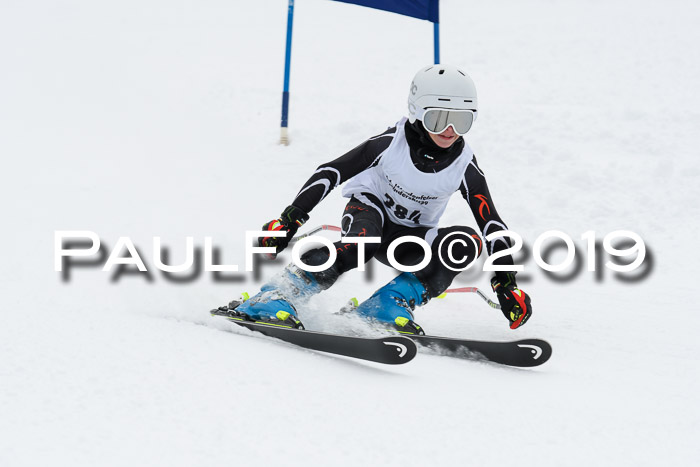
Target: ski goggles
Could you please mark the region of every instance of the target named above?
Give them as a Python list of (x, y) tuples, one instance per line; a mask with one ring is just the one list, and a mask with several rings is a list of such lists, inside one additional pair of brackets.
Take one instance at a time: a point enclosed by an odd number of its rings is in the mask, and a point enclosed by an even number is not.
[(474, 120), (474, 110), (463, 110), (436, 108), (429, 108), (424, 110), (421, 120), (425, 129), (432, 134), (438, 134), (444, 132), (450, 125), (458, 135), (462, 136), (468, 132), (472, 125)]

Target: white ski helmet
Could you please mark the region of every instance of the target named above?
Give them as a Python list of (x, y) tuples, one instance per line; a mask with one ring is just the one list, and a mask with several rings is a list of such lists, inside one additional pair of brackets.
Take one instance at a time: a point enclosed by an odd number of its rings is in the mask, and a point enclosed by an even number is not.
[(411, 84), (408, 99), (409, 121), (412, 123), (423, 114), (422, 110), (428, 108), (437, 108), (467, 110), (473, 110), (475, 121), (477, 114), (477, 94), (473, 80), (464, 72), (453, 66), (440, 64), (428, 66), (417, 72)]

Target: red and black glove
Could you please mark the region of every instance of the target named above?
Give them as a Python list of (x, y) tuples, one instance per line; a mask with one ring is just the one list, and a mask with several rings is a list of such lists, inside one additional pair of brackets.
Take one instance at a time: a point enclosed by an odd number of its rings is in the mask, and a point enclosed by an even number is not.
[(287, 231), (286, 237), (278, 237), (274, 236), (264, 237), (258, 239), (259, 246), (266, 247), (276, 247), (276, 253), (272, 256), (273, 258), (287, 247), (292, 238), (296, 233), (299, 227), (305, 223), (309, 217), (307, 213), (294, 206), (290, 205), (283, 212), (279, 218), (266, 223), (262, 226), (262, 230), (271, 231)]
[(497, 272), (491, 281), (493, 291), (497, 294), (497, 298), (501, 306), (501, 310), (506, 318), (510, 321), (510, 328), (515, 329), (525, 324), (531, 315), (531, 299), (527, 294), (518, 288), (515, 279), (515, 273), (511, 272)]

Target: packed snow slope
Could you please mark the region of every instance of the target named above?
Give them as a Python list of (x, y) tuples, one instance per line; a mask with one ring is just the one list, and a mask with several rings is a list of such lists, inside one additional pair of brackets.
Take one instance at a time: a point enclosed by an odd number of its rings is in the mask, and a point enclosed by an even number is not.
[[(278, 145), (287, 1), (153, 0), (112, 2), (3, 0), (0, 6), (0, 143), (3, 211), (0, 343), (0, 466), (267, 465), (691, 465), (698, 462), (700, 317), (692, 285), (697, 272), (700, 118), (699, 6), (691, 1), (441, 1), (442, 60), (467, 69), (479, 90), (480, 116), (467, 138), (484, 170), (501, 216), (528, 244), (520, 286), (532, 296), (534, 315), (524, 328), (511, 332), (504, 318), (473, 295), (452, 295), (416, 311), (416, 320), (432, 334), (481, 339), (545, 338), (555, 347), (551, 361), (535, 370), (522, 370), (422, 354), (406, 366), (388, 367), (294, 348), (209, 317), (208, 310), (246, 291), (253, 292), (292, 258), (287, 251), (274, 263), (261, 262), (254, 273), (197, 274), (178, 282), (155, 269), (153, 237), (160, 236), (173, 265), (184, 261), (187, 235), (201, 249), (208, 235), (220, 252), (219, 261), (245, 267), (245, 230), (255, 230), (281, 212), (314, 169), (395, 123), (404, 114), (407, 91), (414, 72), (432, 61), (431, 23), (338, 2), (306, 0), (296, 2), (291, 83), (290, 147)], [(150, 272), (118, 275), (100, 270), (105, 258), (64, 274), (54, 271), (54, 231), (87, 230), (97, 233), (108, 255), (121, 236), (132, 239)], [(364, 299), (396, 273), (373, 262), (367, 275), (354, 270), (312, 301), (301, 317), (309, 328), (350, 331), (329, 314), (353, 296)], [(585, 232), (595, 230), (597, 239), (620, 228), (638, 233), (649, 248), (642, 272), (619, 276), (599, 264), (597, 273), (587, 271)], [(532, 244), (541, 233), (555, 228), (573, 237), (582, 269), (546, 276), (532, 259)], [(307, 226), (339, 222), (345, 201), (337, 190), (315, 209)], [(450, 204), (442, 223), (476, 225), (458, 194)], [(488, 287), (489, 275), (476, 270), (459, 276), (454, 285)], [(565, 251), (557, 249), (549, 261), (562, 261)]]

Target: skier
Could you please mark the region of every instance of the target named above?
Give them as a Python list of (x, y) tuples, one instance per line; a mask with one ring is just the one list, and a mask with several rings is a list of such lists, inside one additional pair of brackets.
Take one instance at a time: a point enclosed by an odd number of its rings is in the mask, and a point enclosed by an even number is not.
[[(507, 229), (495, 208), (483, 174), (474, 155), (464, 139), (477, 115), (477, 96), (473, 81), (467, 74), (453, 66), (434, 65), (420, 69), (413, 79), (408, 97), (409, 116), (379, 135), (372, 137), (337, 159), (319, 166), (280, 217), (263, 225), (263, 230), (270, 231), (270, 236), (259, 239), (260, 246), (275, 247), (277, 254), (285, 249), (297, 231), (309, 218), (309, 213), (336, 187), (346, 182), (342, 195), (350, 198), (341, 221), (342, 235), (349, 237), (381, 237), (381, 243), (335, 243), (337, 258), (331, 266), (322, 272), (306, 272), (292, 264), (262, 287), (260, 293), (242, 303), (231, 302), (232, 312), (247, 319), (303, 329), (296, 311), (313, 295), (332, 286), (341, 274), (358, 266), (358, 249), (364, 246), (364, 261), (375, 258), (388, 266), (387, 247), (398, 237), (413, 236), (425, 240), (431, 248), (432, 258), (424, 268), (414, 273), (404, 272), (378, 290), (368, 299), (355, 308), (355, 312), (382, 323), (403, 333), (424, 334), (423, 328), (414, 321), (413, 310), (445, 291), (459, 272), (458, 267), (474, 260), (481, 254), (482, 240), (475, 230), (467, 226), (437, 227), (451, 195), (459, 190), (467, 202), (483, 236)], [(490, 283), (512, 330), (523, 325), (531, 315), (530, 297), (516, 286), (515, 272), (496, 272)], [(420, 244), (405, 242), (395, 249), (394, 256), (403, 265), (417, 265), (423, 260), (425, 253)], [(324, 246), (306, 252), (300, 259), (310, 266), (325, 264), (330, 254)], [(510, 246), (506, 238), (500, 237), (486, 244), (489, 256)], [(496, 259), (495, 264), (513, 265), (512, 256), (506, 255)], [(461, 238), (448, 250), (448, 237)], [(449, 264), (455, 257), (465, 262)], [(285, 237), (274, 235), (280, 232), (287, 232)]]

